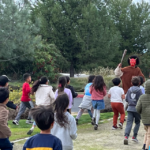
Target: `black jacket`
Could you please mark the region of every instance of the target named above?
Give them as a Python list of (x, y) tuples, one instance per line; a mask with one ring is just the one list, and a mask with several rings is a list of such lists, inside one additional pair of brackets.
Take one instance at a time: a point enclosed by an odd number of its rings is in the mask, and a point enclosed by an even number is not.
[(78, 95), (75, 91), (73, 87), (74, 86), (68, 85), (67, 84), (66, 88), (70, 89), (72, 93), (73, 98), (76, 98)]

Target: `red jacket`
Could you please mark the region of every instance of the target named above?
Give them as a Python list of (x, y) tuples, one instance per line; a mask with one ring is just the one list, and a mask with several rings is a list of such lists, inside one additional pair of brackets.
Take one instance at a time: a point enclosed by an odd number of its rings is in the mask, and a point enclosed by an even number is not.
[(22, 90), (22, 94), (21, 101), (26, 102), (30, 101), (31, 100), (30, 97), (30, 93), (31, 89), (29, 83), (24, 82), (26, 83), (23, 84)]

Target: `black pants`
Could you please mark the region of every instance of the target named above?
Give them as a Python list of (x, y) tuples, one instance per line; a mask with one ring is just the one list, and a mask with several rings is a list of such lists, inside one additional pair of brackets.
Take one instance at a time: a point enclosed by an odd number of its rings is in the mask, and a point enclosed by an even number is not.
[(8, 107), (12, 109), (15, 109), (16, 111), (17, 106), (11, 101), (10, 100), (7, 104), (7, 108)]

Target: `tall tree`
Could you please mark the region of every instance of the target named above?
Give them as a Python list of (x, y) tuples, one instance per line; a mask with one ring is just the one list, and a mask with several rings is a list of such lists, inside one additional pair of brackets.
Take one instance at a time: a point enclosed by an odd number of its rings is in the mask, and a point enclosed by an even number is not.
[(145, 46), (145, 38), (142, 37), (142, 35), (141, 31), (143, 27), (149, 24), (150, 24), (150, 16), (149, 18), (150, 10), (150, 4), (143, 1), (141, 2), (143, 3), (134, 3), (130, 0), (109, 0), (107, 4), (111, 17), (114, 22), (114, 23), (117, 28), (119, 32), (120, 30), (121, 36), (120, 49), (121, 51), (125, 49), (127, 49), (129, 54), (132, 53), (143, 53), (143, 51), (146, 47)]
[(70, 76), (74, 76), (74, 69), (78, 70), (84, 68), (91, 69), (94, 65), (95, 67), (98, 65), (105, 66), (110, 65), (110, 61), (113, 59), (118, 48), (119, 39), (119, 35), (116, 31), (114, 26), (111, 21), (107, 12), (105, 4), (101, 1), (93, 0), (70, 0), (66, 1), (60, 0), (55, 1), (51, 0), (42, 0), (34, 7), (33, 12), (33, 20), (38, 16), (41, 20), (41, 29), (39, 33), (41, 34), (43, 39), (47, 39), (48, 43), (54, 43), (58, 48), (69, 63), (70, 67)]
[(39, 26), (36, 20), (34, 24), (30, 21), (30, 11), (31, 9), (29, 5), (25, 5), (24, 7), (19, 5), (16, 5), (14, 1), (13, 0), (9, 0), (5, 1), (6, 0), (1, 0), (0, 3), (0, 63), (1, 63), (5, 60), (11, 60), (4, 64), (15, 72), (15, 68), (11, 67), (15, 64), (23, 64), (23, 62), (27, 62), (32, 60), (34, 51), (36, 47), (38, 47), (39, 44), (41, 40), (40, 36), (36, 36), (35, 34), (37, 34), (39, 30)]

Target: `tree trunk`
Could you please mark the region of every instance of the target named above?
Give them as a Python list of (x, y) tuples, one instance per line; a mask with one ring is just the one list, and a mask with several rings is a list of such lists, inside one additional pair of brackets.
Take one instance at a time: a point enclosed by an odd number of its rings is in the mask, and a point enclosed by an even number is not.
[(71, 64), (70, 69), (70, 77), (74, 77), (74, 68), (73, 64)]

